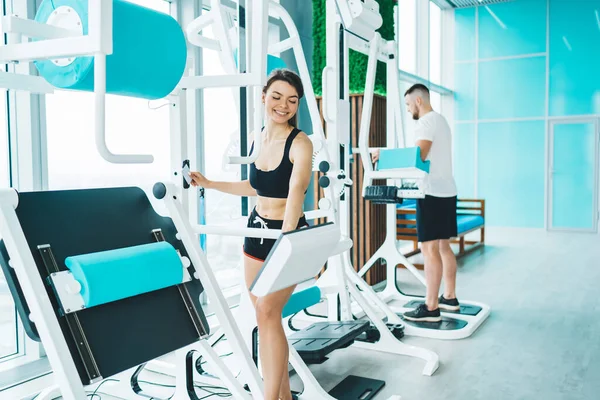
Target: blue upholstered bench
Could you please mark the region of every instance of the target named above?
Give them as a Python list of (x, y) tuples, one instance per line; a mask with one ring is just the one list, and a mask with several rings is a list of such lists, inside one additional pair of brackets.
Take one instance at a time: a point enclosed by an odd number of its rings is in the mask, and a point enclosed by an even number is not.
[[(462, 256), (484, 245), (485, 233), (485, 200), (479, 199), (458, 199), (457, 210), (458, 236), (451, 241), (459, 244), (459, 250), (456, 257)], [(397, 206), (397, 240), (413, 241), (413, 250), (404, 256), (408, 257), (421, 253), (418, 245), (416, 223), (416, 200), (411, 199), (405, 201)], [(470, 233), (480, 229), (480, 240), (466, 240), (465, 236)], [(423, 265), (414, 264), (419, 267)]]

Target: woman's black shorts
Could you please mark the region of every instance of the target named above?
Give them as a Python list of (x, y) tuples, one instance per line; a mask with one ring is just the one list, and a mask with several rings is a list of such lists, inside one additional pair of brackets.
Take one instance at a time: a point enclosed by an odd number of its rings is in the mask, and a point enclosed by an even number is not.
[[(243, 244), (244, 254), (249, 257), (261, 261), (265, 261), (276, 241), (275, 239), (254, 238), (246, 237)], [(278, 230), (282, 229), (283, 220), (272, 220), (261, 217), (257, 212), (254, 208), (248, 219), (247, 227), (251, 228), (274, 229)], [(306, 226), (309, 226), (304, 216), (299, 219), (296, 229)]]

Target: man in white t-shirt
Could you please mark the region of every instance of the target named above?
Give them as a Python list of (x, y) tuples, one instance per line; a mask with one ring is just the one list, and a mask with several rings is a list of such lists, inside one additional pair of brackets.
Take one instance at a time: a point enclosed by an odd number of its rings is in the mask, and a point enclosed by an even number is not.
[[(458, 311), (460, 307), (455, 292), (457, 266), (455, 256), (450, 246), (450, 238), (457, 236), (457, 188), (453, 177), (452, 158), (452, 141), (450, 128), (445, 118), (433, 110), (430, 103), (430, 96), (428, 88), (421, 84), (415, 84), (405, 92), (405, 98), (408, 111), (417, 122), (415, 133), (416, 146), (420, 147), (421, 159), (430, 161), (430, 170), (423, 188), (426, 197), (417, 201), (417, 233), (424, 259), (425, 276), (427, 285), (426, 302), (414, 310), (404, 314), (406, 320), (436, 322), (441, 320), (440, 308), (451, 311)], [(445, 285), (444, 293), (438, 298), (443, 274)], [(373, 156), (374, 160), (378, 160), (378, 151)]]

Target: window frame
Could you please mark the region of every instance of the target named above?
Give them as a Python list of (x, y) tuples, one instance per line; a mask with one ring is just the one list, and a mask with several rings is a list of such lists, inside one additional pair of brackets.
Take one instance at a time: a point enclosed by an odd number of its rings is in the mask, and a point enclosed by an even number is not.
[[(31, 190), (42, 190), (46, 181), (45, 176), (45, 149), (40, 110), (43, 96), (9, 90), (7, 94), (7, 117), (8, 151), (10, 163), (9, 168), (9, 185), (22, 191)], [(0, 371), (5, 371), (37, 360), (45, 354), (40, 343), (34, 341), (26, 335), (21, 321), (15, 307), (16, 325), (16, 352), (0, 359)], [(35, 0), (17, 3), (4, 0), (3, 5), (4, 15), (34, 15), (37, 5)], [(17, 73), (29, 73), (32, 68), (27, 62), (16, 65), (7, 65), (7, 71)], [(32, 154), (39, 154), (39, 159), (33, 159)]]

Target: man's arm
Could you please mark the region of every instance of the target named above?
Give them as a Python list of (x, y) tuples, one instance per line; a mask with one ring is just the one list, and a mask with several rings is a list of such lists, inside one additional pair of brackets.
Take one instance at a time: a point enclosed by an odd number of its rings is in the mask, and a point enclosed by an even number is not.
[(419, 121), (415, 133), (415, 138), (416, 144), (420, 149), (421, 157), (422, 161), (426, 161), (430, 151), (434, 138), (434, 126), (432, 126), (431, 121)]
[(428, 140), (421, 139), (416, 141), (416, 145), (420, 148), (421, 157), (422, 161), (426, 160), (432, 145), (432, 141)]

